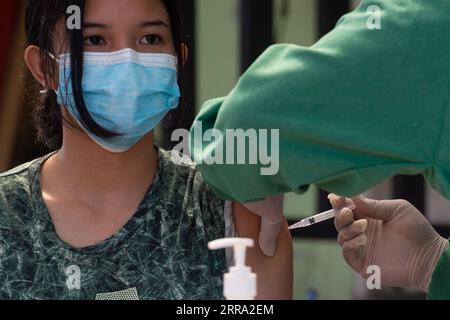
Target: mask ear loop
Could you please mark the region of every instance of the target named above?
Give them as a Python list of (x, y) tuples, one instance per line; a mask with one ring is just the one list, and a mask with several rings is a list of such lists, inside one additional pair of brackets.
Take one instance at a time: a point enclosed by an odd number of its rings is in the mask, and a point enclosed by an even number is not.
[[(59, 65), (60, 61), (60, 60), (55, 57), (52, 53), (46, 50), (44, 50), (47, 55), (52, 59), (55, 60)], [(39, 93), (42, 94), (46, 94), (51, 90), (49, 89), (43, 89), (45, 90), (40, 90)], [(59, 91), (55, 90), (55, 93), (58, 94), (58, 92)]]

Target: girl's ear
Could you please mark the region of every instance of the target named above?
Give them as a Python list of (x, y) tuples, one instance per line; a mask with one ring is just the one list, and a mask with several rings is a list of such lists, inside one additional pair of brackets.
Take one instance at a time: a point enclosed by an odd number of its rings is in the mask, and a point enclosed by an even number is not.
[(58, 90), (55, 81), (51, 78), (49, 85), (52, 87), (48, 88), (46, 81), (46, 76), (42, 67), (41, 50), (38, 46), (31, 45), (26, 48), (24, 57), (25, 63), (35, 79), (46, 89)]
[(184, 43), (182, 43), (181, 46), (181, 59), (182, 65), (183, 67), (186, 63), (188, 59), (189, 54), (189, 50), (186, 44)]

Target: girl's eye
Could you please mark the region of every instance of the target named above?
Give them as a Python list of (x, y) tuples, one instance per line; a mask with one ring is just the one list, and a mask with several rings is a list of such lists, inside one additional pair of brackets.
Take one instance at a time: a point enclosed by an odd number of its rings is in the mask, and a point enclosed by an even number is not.
[(161, 39), (162, 38), (157, 35), (147, 35), (141, 40), (141, 44), (154, 45), (156, 45), (160, 43)]
[(85, 38), (85, 44), (87, 45), (96, 46), (105, 44), (107, 42), (100, 36), (90, 36)]

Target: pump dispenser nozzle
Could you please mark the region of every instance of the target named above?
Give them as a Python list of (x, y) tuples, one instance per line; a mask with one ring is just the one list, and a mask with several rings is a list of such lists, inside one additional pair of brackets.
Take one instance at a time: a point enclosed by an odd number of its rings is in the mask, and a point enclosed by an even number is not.
[(234, 251), (234, 256), (235, 266), (231, 267), (229, 273), (224, 274), (224, 295), (227, 300), (254, 300), (257, 294), (256, 281), (256, 274), (252, 273), (251, 268), (245, 265), (246, 255), (246, 251), (248, 247), (253, 247), (255, 242), (251, 239), (239, 238), (227, 238), (213, 241), (209, 243), (208, 247), (212, 250), (225, 249), (223, 248), (233, 247)]

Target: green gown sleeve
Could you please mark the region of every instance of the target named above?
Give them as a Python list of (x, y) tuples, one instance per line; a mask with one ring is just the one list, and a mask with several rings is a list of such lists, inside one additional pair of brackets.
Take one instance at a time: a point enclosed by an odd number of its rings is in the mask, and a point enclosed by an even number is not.
[[(423, 174), (435, 189), (450, 198), (450, 141), (448, 104), (450, 84), (450, 64), (448, 58), (450, 51), (450, 0), (417, 0), (377, 1), (365, 1), (353, 12), (343, 17), (334, 30), (311, 47), (303, 47), (289, 44), (275, 45), (267, 49), (242, 77), (228, 96), (206, 102), (197, 118), (202, 127), (201, 133), (195, 133), (195, 124), (191, 131), (191, 154), (198, 164), (205, 180), (216, 193), (223, 198), (243, 202), (261, 199), (268, 196), (291, 191), (303, 192), (312, 184), (331, 192), (347, 196), (357, 195), (394, 174)], [(214, 128), (225, 136), (226, 129), (279, 129), (279, 172), (274, 175), (261, 175), (261, 165), (219, 164), (207, 164), (200, 161), (222, 147), (223, 139), (206, 138), (201, 134)], [(366, 26), (370, 16), (367, 9), (376, 4), (381, 10), (381, 30), (371, 30)]]

